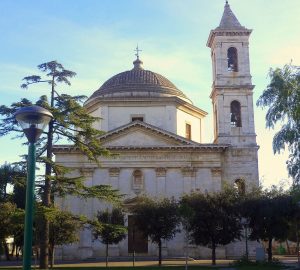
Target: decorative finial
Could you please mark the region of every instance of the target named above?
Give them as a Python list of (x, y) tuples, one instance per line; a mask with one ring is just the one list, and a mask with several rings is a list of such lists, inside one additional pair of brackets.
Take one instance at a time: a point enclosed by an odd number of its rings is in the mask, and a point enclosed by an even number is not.
[(139, 58), (139, 52), (143, 51), (138, 48), (138, 43), (137, 46), (135, 50), (133, 51), (136, 51), (135, 57), (136, 56), (138, 60)]
[(136, 55), (137, 59), (132, 63), (134, 64), (134, 68), (132, 69), (137, 70), (141, 70), (143, 69), (142, 64), (143, 66), (143, 62), (139, 59), (139, 52), (141, 51), (143, 51), (138, 48), (138, 43), (137, 46), (135, 50), (133, 51), (136, 51), (135, 57)]

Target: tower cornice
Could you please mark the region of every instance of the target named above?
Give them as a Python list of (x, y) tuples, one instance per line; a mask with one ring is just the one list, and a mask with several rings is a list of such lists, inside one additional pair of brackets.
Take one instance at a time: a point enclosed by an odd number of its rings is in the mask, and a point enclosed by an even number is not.
[(213, 43), (215, 37), (218, 36), (250, 36), (251, 32), (252, 34), (252, 29), (238, 30), (229, 30), (213, 29), (215, 30), (211, 30), (208, 38), (206, 46), (210, 48), (212, 47), (212, 43)]
[(211, 95), (210, 93), (210, 98), (213, 99), (216, 94), (221, 94), (225, 92), (226, 91), (239, 91), (239, 93), (243, 93), (241, 92), (248, 93), (249, 95), (253, 94), (253, 90), (255, 87), (255, 85), (217, 85), (217, 86), (213, 84), (212, 86)]

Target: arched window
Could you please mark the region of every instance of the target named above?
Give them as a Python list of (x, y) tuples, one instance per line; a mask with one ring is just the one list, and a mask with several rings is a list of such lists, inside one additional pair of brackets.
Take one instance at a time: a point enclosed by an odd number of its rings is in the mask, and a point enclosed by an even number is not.
[(228, 71), (232, 71), (237, 72), (238, 70), (238, 58), (237, 49), (234, 47), (230, 47), (227, 52), (228, 67)]
[(234, 127), (240, 127), (242, 126), (241, 119), (241, 106), (239, 102), (235, 100), (236, 101), (232, 101), (230, 107), (230, 118), (231, 126)]
[(234, 183), (234, 185), (240, 195), (244, 195), (246, 191), (245, 182), (243, 179), (236, 179)]
[(144, 185), (143, 176), (142, 171), (140, 170), (135, 170), (133, 173), (133, 180), (132, 184), (133, 190), (138, 191), (138, 192), (142, 190)]

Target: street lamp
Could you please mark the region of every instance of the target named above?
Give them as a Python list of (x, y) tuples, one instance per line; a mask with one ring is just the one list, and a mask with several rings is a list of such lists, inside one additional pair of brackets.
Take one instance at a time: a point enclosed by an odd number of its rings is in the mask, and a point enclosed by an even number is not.
[(23, 270), (31, 270), (32, 241), (33, 221), (33, 214), (34, 192), (35, 173), (36, 153), (36, 148), (35, 144), (38, 139), (41, 135), (45, 127), (46, 127), (53, 117), (53, 115), (47, 110), (41, 107), (37, 106), (27, 106), (19, 109), (14, 115), (17, 121), (22, 128), (29, 142), (27, 162), (27, 177), (26, 194), (25, 217), (24, 241), (23, 254)]

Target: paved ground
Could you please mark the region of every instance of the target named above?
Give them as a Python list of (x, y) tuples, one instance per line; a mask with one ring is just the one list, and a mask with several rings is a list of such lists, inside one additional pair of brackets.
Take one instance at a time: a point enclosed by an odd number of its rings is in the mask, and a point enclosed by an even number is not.
[[(82, 267), (88, 267), (105, 266), (105, 263), (102, 259), (101, 261), (89, 262), (56, 262), (55, 265), (57, 267), (63, 266)], [(185, 265), (185, 261), (183, 260), (163, 260), (162, 264), (167, 266)], [(133, 262), (131, 261), (109, 261), (109, 266), (133, 266)], [(135, 266), (154, 266), (158, 265), (158, 261), (156, 260), (153, 260), (149, 261), (137, 261), (135, 262)], [(190, 265), (211, 265), (211, 260), (189, 260), (188, 263)], [(3, 266), (18, 266), (23, 265), (21, 261), (15, 262), (17, 261), (5, 262), (7, 261), (3, 261), (1, 262), (0, 263), (0, 267)], [(217, 265), (227, 266), (234, 260), (217, 260)]]
[[(101, 261), (85, 262), (87, 261), (75, 262), (56, 262), (54, 266), (58, 267), (70, 266), (75, 267), (97, 267), (105, 266), (105, 263), (102, 257)], [(275, 257), (288, 266), (292, 266), (296, 268), (297, 264), (297, 257), (289, 256), (277, 256)], [(163, 260), (163, 265), (175, 266), (176, 265), (184, 265), (186, 260), (179, 258), (181, 259)], [(147, 260), (143, 261), (136, 261), (134, 266), (153, 266), (158, 265), (157, 260)], [(133, 266), (133, 261), (111, 261), (108, 266)], [(211, 260), (189, 260), (188, 263), (190, 265), (211, 265)], [(7, 266), (21, 266), (23, 261), (13, 261), (9, 262), (5, 261), (0, 261), (0, 267)], [(227, 266), (234, 261), (232, 260), (217, 260), (217, 265), (222, 266)]]

